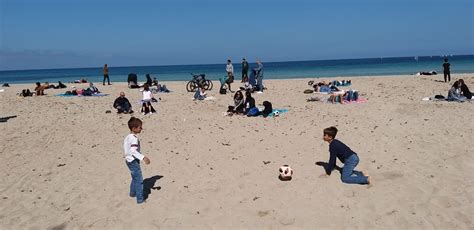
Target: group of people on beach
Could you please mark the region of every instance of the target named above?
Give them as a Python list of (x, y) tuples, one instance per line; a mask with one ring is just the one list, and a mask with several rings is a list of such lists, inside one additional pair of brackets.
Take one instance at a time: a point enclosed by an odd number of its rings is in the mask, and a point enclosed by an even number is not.
[[(242, 60), (242, 72), (241, 81), (244, 85), (243, 87), (251, 91), (252, 92), (256, 91), (258, 93), (263, 93), (264, 88), (263, 84), (264, 72), (263, 63), (259, 60), (256, 61), (256, 67), (251, 70), (251, 76), (248, 75), (249, 69), (249, 64), (245, 57)], [(225, 77), (220, 79), (221, 83), (220, 92), (225, 93), (226, 89), (224, 88), (227, 87), (230, 92), (233, 93), (235, 92), (231, 90), (231, 85), (234, 81), (234, 69), (231, 59), (227, 59), (226, 72), (227, 73)]]

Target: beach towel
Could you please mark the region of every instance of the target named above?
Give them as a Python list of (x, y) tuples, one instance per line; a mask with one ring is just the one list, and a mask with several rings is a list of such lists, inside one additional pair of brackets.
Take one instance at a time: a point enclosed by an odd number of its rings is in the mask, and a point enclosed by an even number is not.
[(56, 94), (53, 96), (66, 97), (97, 97), (108, 96), (109, 94), (100, 93), (98, 94), (93, 94), (90, 96), (78, 95), (68, 94), (62, 93), (60, 94)]
[(358, 99), (354, 101), (355, 100), (350, 101), (344, 100), (344, 103), (342, 104), (350, 104), (357, 103), (355, 104), (364, 103), (368, 101), (369, 100), (362, 98), (358, 98)]

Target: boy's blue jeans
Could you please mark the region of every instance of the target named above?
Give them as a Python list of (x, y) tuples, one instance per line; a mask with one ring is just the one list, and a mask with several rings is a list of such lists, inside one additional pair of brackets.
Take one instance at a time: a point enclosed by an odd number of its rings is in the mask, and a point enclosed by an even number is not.
[(361, 172), (357, 171), (354, 170), (358, 163), (359, 163), (359, 159), (357, 155), (356, 154), (352, 154), (349, 158), (345, 159), (344, 165), (342, 170), (341, 179), (344, 183), (355, 184), (368, 184), (368, 177), (364, 176)]
[(142, 203), (144, 202), (143, 189), (143, 179), (140, 165), (139, 160), (135, 159), (134, 161), (130, 162), (125, 161), (131, 173), (132, 180), (130, 186), (130, 194), (128, 194), (132, 197), (136, 197), (137, 201), (137, 203)]

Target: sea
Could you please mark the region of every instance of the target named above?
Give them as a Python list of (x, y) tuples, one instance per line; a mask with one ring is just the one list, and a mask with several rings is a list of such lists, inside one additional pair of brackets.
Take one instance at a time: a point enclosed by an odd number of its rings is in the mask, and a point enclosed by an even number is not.
[[(385, 57), (373, 58), (329, 60), (297, 61), (264, 63), (264, 79), (322, 78), (352, 76), (379, 76), (402, 75), (413, 75), (421, 71), (427, 72), (436, 71), (439, 75), (443, 74), (442, 66), (444, 58), (448, 58), (451, 65), (451, 75), (462, 73), (474, 73), (474, 55), (452, 55), (448, 56)], [(192, 74), (205, 74), (207, 79), (216, 80), (226, 75), (225, 69), (226, 63), (220, 64), (178, 65), (136, 66), (118, 67), (109, 62), (109, 74), (111, 82), (126, 82), (128, 74), (135, 73), (141, 82), (145, 81), (145, 75), (150, 74), (152, 78), (156, 77), (158, 81), (186, 81), (192, 79)], [(0, 71), (0, 83), (25, 83), (44, 82), (55, 83), (59, 81), (66, 83), (76, 80), (83, 79), (94, 82), (99, 82), (103, 81), (102, 68), (103, 64), (99, 63), (97, 67), (89, 68), (50, 69), (30, 70), (16, 70)], [(233, 63), (236, 80), (240, 80), (241, 72), (241, 63)], [(256, 63), (249, 63), (251, 68), (255, 67)]]

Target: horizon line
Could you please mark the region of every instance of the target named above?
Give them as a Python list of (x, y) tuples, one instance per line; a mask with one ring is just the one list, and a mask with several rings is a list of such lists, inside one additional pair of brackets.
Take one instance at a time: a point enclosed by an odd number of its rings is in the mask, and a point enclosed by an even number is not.
[[(271, 63), (294, 62), (299, 62), (322, 61), (336, 61), (349, 60), (372, 59), (395, 58), (426, 57), (440, 57), (465, 56), (474, 56), (474, 52), (473, 54), (461, 54), (439, 55), (433, 55), (411, 56), (391, 56), (369, 57), (346, 58), (336, 59), (324, 59), (302, 60), (284, 61), (280, 61), (262, 62), (265, 63)], [(113, 66), (108, 68), (114, 68), (141, 67), (157, 67), (180, 66), (192, 66), (215, 65), (219, 65), (222, 63), (209, 63), (205, 64), (181, 64), (159, 65), (133, 65)], [(103, 68), (96, 66), (94, 67), (76, 67), (54, 68), (49, 68), (27, 69), (10, 69), (0, 70), (0, 72), (19, 71), (28, 71), (49, 70), (53, 70), (76, 69), (82, 69)], [(240, 63), (239, 61), (235, 63)], [(104, 63), (107, 64), (109, 63)]]

